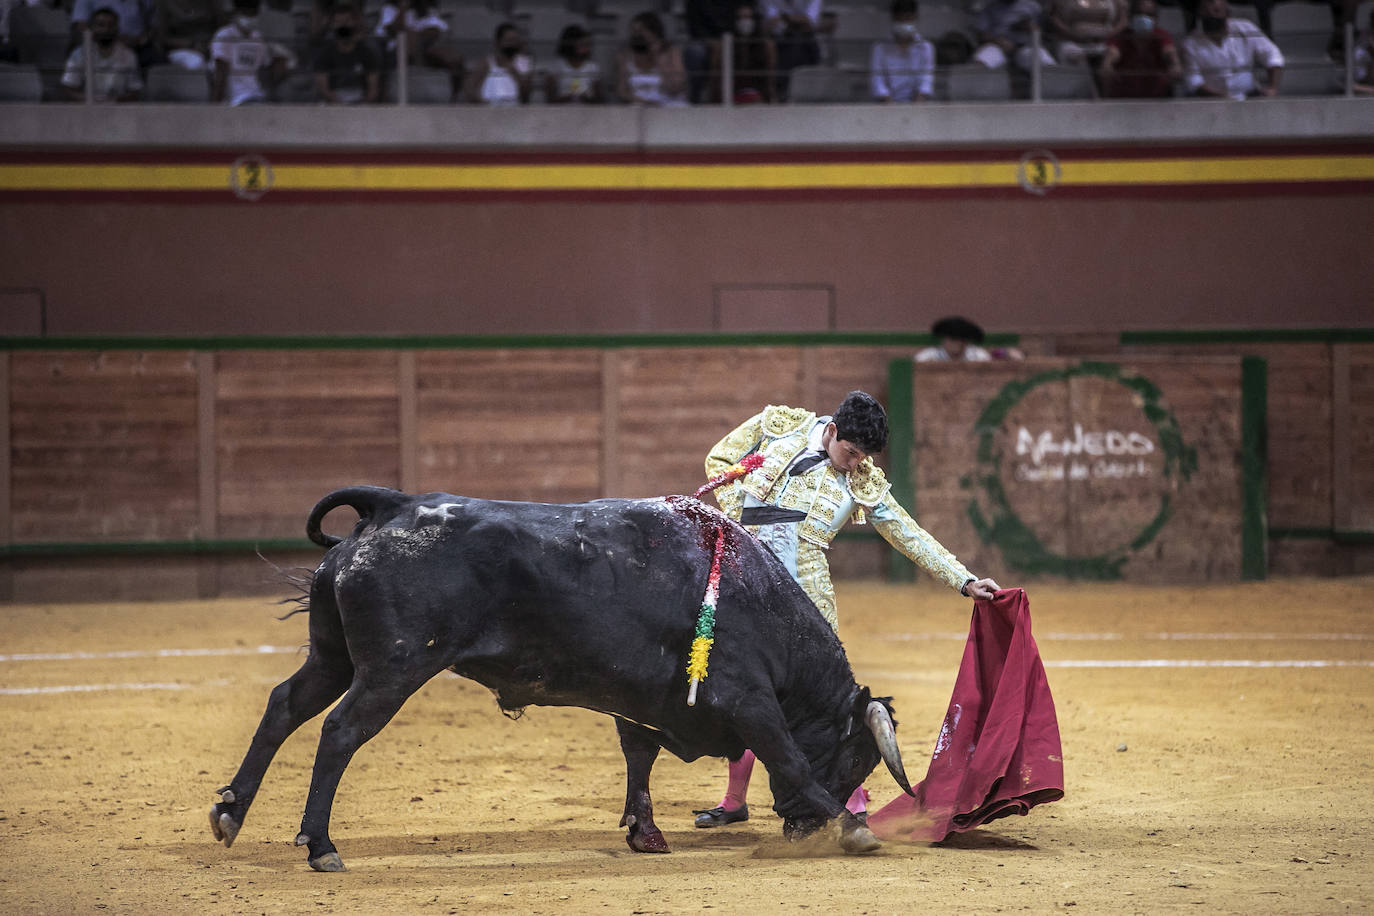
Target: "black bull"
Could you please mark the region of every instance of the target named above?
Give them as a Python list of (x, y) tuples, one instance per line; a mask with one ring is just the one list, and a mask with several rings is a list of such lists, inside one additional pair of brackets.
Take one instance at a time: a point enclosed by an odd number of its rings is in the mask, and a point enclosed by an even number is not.
[[(414, 691), (446, 668), (491, 688), (506, 711), (530, 705), (577, 706), (614, 716), (628, 770), (624, 819), (632, 849), (667, 852), (667, 845), (653, 820), (648, 775), (661, 747), (688, 762), (702, 756), (737, 758), (749, 747), (768, 769), (777, 812), (789, 837), (802, 836), (839, 817), (839, 842), (848, 851), (867, 851), (878, 842), (841, 804), (883, 758), (907, 792), (888, 704), (857, 685), (837, 636), (779, 561), (743, 529), (693, 498), (606, 500), (574, 505), (493, 502), (439, 493), (412, 495), (377, 487), (352, 487), (329, 494), (311, 511), (306, 530), (313, 541), (328, 548), (309, 589), (309, 654), (299, 670), (275, 688), (241, 767), (210, 812), (212, 831), (227, 846), (234, 841), (275, 751), (294, 730), (343, 696), (324, 721), (297, 845), (308, 845), (310, 866), (326, 872), (344, 868), (328, 833), (332, 802), (342, 774), (357, 749), (381, 730)], [(725, 538), (714, 646), (695, 707), (687, 706), (686, 664), (719, 530)], [(321, 533), (322, 517), (343, 505), (360, 514), (355, 529), (343, 539)]]

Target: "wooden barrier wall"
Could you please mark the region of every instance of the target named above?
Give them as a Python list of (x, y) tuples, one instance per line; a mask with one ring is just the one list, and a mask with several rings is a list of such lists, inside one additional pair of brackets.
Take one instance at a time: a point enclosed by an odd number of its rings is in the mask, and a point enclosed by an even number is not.
[[(285, 565), (313, 565), (318, 553), (302, 541), (303, 518), (317, 499), (335, 487), (365, 483), (547, 502), (686, 492), (701, 483), (704, 452), (725, 432), (766, 403), (791, 403), (829, 410), (853, 387), (888, 398), (888, 362), (909, 358), (911, 345), (894, 345), (568, 346), (490, 348), (210, 349), (164, 345), (142, 349), (14, 349), (0, 353), (0, 597), (19, 599), (180, 597), (284, 590), (276, 574), (252, 554), (254, 545)], [(915, 369), (915, 508), (919, 521), (975, 567), (1022, 577), (970, 518), (969, 504), (981, 499), (989, 525), (995, 514), (980, 483), (975, 422), (990, 398), (1023, 372), (1062, 371), (1087, 357), (1119, 363), (1151, 381), (1198, 455), (1198, 469), (1172, 499), (1167, 524), (1119, 565), (1124, 577), (1145, 580), (1233, 580), (1239, 573), (1237, 366), (1242, 352), (1267, 362), (1269, 572), (1336, 574), (1374, 571), (1374, 466), (1360, 459), (1374, 446), (1374, 344), (1223, 341), (1207, 344), (1063, 337), (1023, 337), (1028, 363)], [(1093, 556), (1085, 545), (1134, 539), (1153, 518), (1145, 497), (1095, 481), (1078, 487), (1007, 490), (1008, 505), (1051, 557)], [(1137, 410), (1128, 395), (1077, 376), (1058, 393), (1042, 385), (1019, 408), (1035, 429), (1068, 429), (1085, 409)], [(833, 553), (836, 576), (880, 574), (891, 552), (860, 535)], [(1131, 510), (1093, 514), (1082, 501), (1084, 495)]]

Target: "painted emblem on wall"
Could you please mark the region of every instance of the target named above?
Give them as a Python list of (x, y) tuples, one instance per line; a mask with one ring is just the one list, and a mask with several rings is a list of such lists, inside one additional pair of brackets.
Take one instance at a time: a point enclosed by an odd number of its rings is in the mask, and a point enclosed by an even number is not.
[(1062, 169), (1059, 159), (1052, 151), (1045, 149), (1036, 149), (1024, 153), (1019, 160), (1017, 173), (1018, 181), (1024, 190), (1035, 195), (1043, 196), (1057, 186), (1062, 176)]
[(973, 427), (978, 440), (976, 470), (960, 482), (975, 495), (968, 505), (968, 514), (981, 540), (998, 548), (1008, 565), (1021, 572), (1098, 580), (1121, 578), (1123, 565), (1154, 542), (1170, 519), (1178, 491), (1197, 468), (1197, 450), (1184, 442), (1176, 417), (1152, 382), (1113, 363), (1086, 362), (1066, 368), (1045, 371), (1008, 383), (988, 403)]
[(239, 198), (252, 201), (258, 200), (271, 189), (274, 179), (271, 163), (259, 154), (250, 154), (237, 158), (231, 166), (229, 181), (230, 188)]

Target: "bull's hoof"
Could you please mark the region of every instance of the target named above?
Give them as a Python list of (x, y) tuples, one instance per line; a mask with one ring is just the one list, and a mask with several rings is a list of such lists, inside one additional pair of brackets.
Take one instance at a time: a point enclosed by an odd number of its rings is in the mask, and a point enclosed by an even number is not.
[(223, 805), (217, 804), (212, 807), (210, 814), (210, 824), (212, 833), (217, 841), (223, 842), (226, 848), (231, 847), (241, 827), (241, 823), (234, 820), (230, 814), (223, 809)]
[(321, 872), (343, 872), (347, 870), (345, 866), (337, 852), (332, 851), (315, 858), (309, 859), (309, 864), (312, 869)]
[(850, 829), (841, 831), (839, 840), (841, 848), (848, 854), (861, 854), (871, 852), (879, 848), (882, 842), (865, 826), (857, 826)]
[(648, 853), (666, 853), (670, 852), (668, 845), (661, 832), (656, 828), (641, 830), (636, 824), (627, 832), (626, 841), (633, 851)]

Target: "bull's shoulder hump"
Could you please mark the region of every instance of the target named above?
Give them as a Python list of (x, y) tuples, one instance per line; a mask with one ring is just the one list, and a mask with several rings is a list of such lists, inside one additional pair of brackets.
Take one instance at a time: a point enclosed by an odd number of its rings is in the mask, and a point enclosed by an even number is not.
[(761, 414), (762, 427), (765, 434), (774, 437), (782, 436), (798, 431), (814, 422), (816, 415), (813, 411), (781, 405), (768, 405)]

